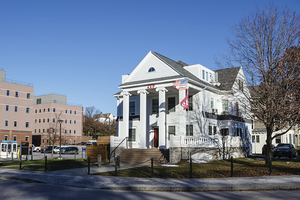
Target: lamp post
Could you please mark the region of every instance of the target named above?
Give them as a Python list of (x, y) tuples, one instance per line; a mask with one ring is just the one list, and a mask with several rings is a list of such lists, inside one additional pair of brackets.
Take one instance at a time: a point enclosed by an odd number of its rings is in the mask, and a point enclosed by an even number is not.
[(60, 119), (58, 121), (60, 124), (60, 159), (62, 159), (61, 154), (61, 123), (64, 121)]

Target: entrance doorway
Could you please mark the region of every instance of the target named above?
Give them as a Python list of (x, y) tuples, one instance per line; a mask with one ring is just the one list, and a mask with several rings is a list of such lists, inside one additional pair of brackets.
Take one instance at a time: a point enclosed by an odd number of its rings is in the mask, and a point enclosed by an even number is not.
[(154, 148), (158, 148), (159, 144), (159, 128), (154, 128)]

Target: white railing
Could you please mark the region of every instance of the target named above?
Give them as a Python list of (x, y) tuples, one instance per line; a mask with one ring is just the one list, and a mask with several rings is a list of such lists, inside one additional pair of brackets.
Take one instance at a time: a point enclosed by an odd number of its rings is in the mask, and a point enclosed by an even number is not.
[(224, 137), (219, 135), (205, 136), (177, 136), (171, 135), (170, 140), (170, 147), (224, 147), (222, 146), (229, 147), (246, 147), (249, 145), (248, 140), (247, 138), (238, 137), (230, 136), (224, 136)]

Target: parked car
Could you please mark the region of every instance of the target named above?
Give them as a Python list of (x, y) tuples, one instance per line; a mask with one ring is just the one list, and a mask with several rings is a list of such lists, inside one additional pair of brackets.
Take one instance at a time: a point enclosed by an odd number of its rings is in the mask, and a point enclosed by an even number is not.
[[(41, 152), (41, 153), (45, 153), (43, 152), (47, 153), (51, 153), (52, 151), (52, 146), (48, 146), (48, 147), (42, 149)], [(54, 146), (55, 149), (57, 146)]]
[(78, 154), (79, 152), (79, 151), (77, 147), (65, 147), (61, 149), (61, 153), (64, 154), (74, 154), (74, 153)]
[(296, 150), (292, 144), (288, 143), (282, 143), (278, 144), (276, 148), (274, 150), (273, 157), (279, 157), (277, 158), (284, 157), (290, 157), (288, 158), (296, 157)]
[[(58, 146), (54, 148), (53, 152), (56, 154), (60, 153), (60, 147)], [(61, 149), (67, 147), (69, 146), (61, 146)]]
[[(265, 144), (262, 148), (262, 154), (265, 155), (266, 155), (267, 148), (267, 144)], [(272, 156), (273, 155), (275, 147), (273, 144), (271, 147)]]
[(41, 147), (37, 146), (33, 148), (33, 152), (37, 152), (41, 151)]

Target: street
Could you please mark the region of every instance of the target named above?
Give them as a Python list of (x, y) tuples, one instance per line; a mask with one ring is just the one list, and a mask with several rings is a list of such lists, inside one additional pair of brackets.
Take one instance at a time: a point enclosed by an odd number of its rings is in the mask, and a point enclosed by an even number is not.
[(60, 199), (65, 200), (70, 199), (74, 200), (75, 199), (120, 199), (124, 200), (141, 199), (171, 199), (215, 199), (219, 199), (223, 200), (228, 199), (232, 200), (249, 199), (262, 199), (266, 200), (271, 199), (299, 199), (300, 194), (300, 190), (293, 190), (287, 191), (283, 190), (265, 191), (245, 191), (223, 192), (159, 192), (155, 191), (151, 192), (147, 191), (134, 191), (112, 190), (90, 189), (86, 188), (70, 187), (60, 185), (56, 185), (40, 183), (30, 183), (14, 180), (0, 178), (0, 185), (1, 189), (0, 196), (0, 200), (19, 199), (25, 200), (28, 199), (34, 200), (35, 199)]

